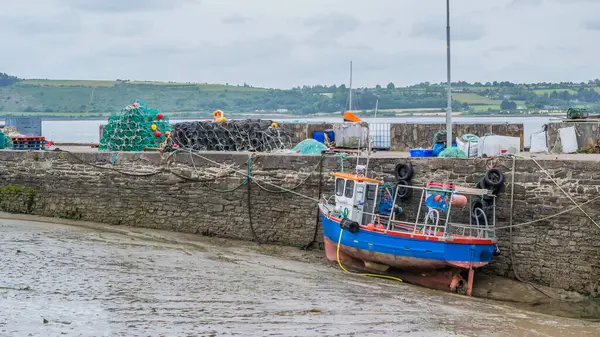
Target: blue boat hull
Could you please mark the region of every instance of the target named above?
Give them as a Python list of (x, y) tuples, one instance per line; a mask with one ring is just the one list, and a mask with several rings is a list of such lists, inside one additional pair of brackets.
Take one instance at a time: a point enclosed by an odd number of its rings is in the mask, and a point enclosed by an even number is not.
[[(339, 254), (341, 258), (348, 257), (362, 261), (366, 264), (376, 264), (393, 267), (403, 270), (437, 270), (450, 267), (468, 269), (481, 267), (489, 263), (495, 251), (495, 243), (490, 240), (474, 240), (470, 242), (463, 238), (462, 243), (452, 242), (439, 237), (431, 237), (411, 238), (409, 233), (402, 233), (406, 236), (401, 236), (392, 234), (368, 230), (363, 226), (356, 234), (345, 230), (341, 231), (339, 219), (327, 217), (321, 212), (325, 243), (325, 248), (328, 259), (333, 261), (337, 260)], [(338, 254), (338, 242), (342, 235)], [(486, 243), (472, 243), (477, 241)]]

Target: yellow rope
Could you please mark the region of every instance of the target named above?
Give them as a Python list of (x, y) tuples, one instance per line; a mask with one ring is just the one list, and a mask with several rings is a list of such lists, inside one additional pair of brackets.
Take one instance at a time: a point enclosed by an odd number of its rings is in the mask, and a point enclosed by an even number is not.
[[(339, 252), (340, 254), (340, 251), (341, 241), (343, 233), (343, 229), (341, 229), (337, 245), (336, 256), (338, 264), (342, 270), (346, 272), (347, 273), (353, 273), (349, 271), (341, 264)], [(394, 280), (401, 282), (403, 282), (402, 279), (396, 277), (384, 275), (365, 273), (355, 273), (361, 276), (376, 277)]]

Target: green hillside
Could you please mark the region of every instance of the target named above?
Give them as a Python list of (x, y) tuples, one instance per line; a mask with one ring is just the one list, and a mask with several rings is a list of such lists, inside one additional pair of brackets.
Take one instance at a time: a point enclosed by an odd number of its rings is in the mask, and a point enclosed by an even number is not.
[[(96, 116), (118, 111), (124, 106), (138, 100), (144, 100), (154, 107), (170, 113), (200, 112), (208, 114), (218, 108), (230, 113), (248, 113), (252, 112), (271, 113), (282, 112), (298, 114), (329, 113), (347, 110), (348, 91), (345, 85), (318, 86), (304, 86), (286, 90), (259, 88), (244, 84), (240, 85), (114, 80), (65, 80), (23, 79), (0, 72), (0, 115), (31, 114), (61, 116)], [(468, 114), (511, 113), (542, 113), (575, 106), (585, 106), (597, 111), (600, 105), (600, 79), (585, 83), (555, 83), (515, 84), (510, 82), (474, 83), (461, 82), (453, 83), (453, 110)], [(381, 114), (394, 115), (400, 113), (425, 113), (442, 111), (446, 105), (446, 88), (444, 84), (423, 83), (406, 87), (397, 87), (392, 83), (372, 88), (358, 88), (353, 91), (353, 111), (373, 111), (378, 100)]]

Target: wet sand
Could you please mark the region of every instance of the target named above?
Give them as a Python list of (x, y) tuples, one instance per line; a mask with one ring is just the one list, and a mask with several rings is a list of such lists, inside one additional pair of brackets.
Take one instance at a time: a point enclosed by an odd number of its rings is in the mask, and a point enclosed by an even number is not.
[(600, 323), (551, 316), (525, 311), (497, 302), (434, 291), (398, 282), (368, 278), (343, 273), (335, 265), (322, 263), (322, 252), (307, 252), (292, 248), (255, 245), (183, 234), (81, 223), (88, 228), (19, 220), (0, 220), (0, 336), (277, 336), (596, 336), (600, 330)]

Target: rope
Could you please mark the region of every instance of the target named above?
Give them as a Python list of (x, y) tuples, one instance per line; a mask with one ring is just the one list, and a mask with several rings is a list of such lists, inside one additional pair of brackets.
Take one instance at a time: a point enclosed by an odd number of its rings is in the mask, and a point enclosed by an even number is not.
[(247, 167), (247, 182), (248, 180), (247, 189), (247, 208), (249, 224), (254, 240), (260, 244), (263, 243), (258, 237), (258, 236), (253, 225), (252, 219), (251, 204), (251, 183), (252, 179), (251, 176), (252, 156), (250, 155), (248, 156)]
[[(318, 234), (320, 215), (320, 209), (318, 205), (317, 206), (317, 212), (315, 222), (315, 227), (312, 241), (305, 245), (304, 250), (308, 250), (311, 245), (316, 242), (317, 234)], [(321, 198), (323, 181), (323, 160), (324, 156), (322, 156), (320, 161), (319, 162), (319, 179), (318, 198)]]
[[(228, 189), (223, 190), (219, 189), (216, 189), (212, 187), (208, 184), (204, 184), (205, 187), (214, 192), (219, 193), (229, 193), (234, 191), (240, 188), (245, 185), (248, 181), (246, 178), (244, 181), (235, 187)], [(193, 158), (191, 151), (190, 153), (190, 158), (195, 171), (197, 172), (198, 171), (196, 166), (195, 163), (194, 156)]]
[(322, 162), (324, 158), (324, 155), (322, 155), (319, 162), (315, 167), (301, 182), (294, 186), (286, 189), (280, 186), (275, 186), (280, 189), (279, 191), (273, 190), (268, 189), (260, 185), (258, 182), (254, 181), (254, 183), (264, 190), (271, 193), (289, 193), (289, 191), (292, 191), (304, 184), (313, 173), (320, 167), (322, 168)]
[[(259, 181), (264, 184), (272, 186), (288, 192), (292, 194), (300, 196), (304, 198), (318, 203), (320, 200), (294, 191), (287, 188), (282, 187), (255, 177), (248, 173), (244, 173), (240, 171), (230, 168), (232, 172), (234, 172), (246, 176), (250, 179), (251, 178), (254, 182)], [(218, 166), (222, 167), (227, 165), (216, 162), (215, 161), (200, 155), (194, 152), (193, 155), (212, 163)]]
[(511, 187), (510, 210), (509, 227), (510, 231), (509, 236), (509, 252), (511, 264), (511, 268), (516, 279), (522, 283), (528, 284), (530, 285), (539, 292), (548, 297), (551, 297), (544, 292), (531, 282), (523, 280), (517, 272), (516, 267), (513, 250), (513, 225), (514, 203), (514, 186), (516, 167), (516, 160), (515, 156), (512, 156), (513, 161), (512, 168)]
[(582, 212), (591, 220), (593, 224), (597, 226), (600, 230), (600, 225), (586, 212), (582, 209), (572, 197), (560, 186), (544, 168), (533, 158), (530, 159), (548, 176), (548, 177), (576, 206)]
[[(578, 208), (578, 206), (575, 206), (568, 209), (552, 215), (539, 219), (514, 225), (496, 227), (497, 231), (499, 229), (514, 228), (532, 224), (539, 222), (546, 221), (552, 218), (556, 217), (574, 210)], [(583, 206), (600, 199), (600, 196), (598, 196), (585, 202), (579, 205), (579, 206)]]
[[(340, 251), (341, 241), (344, 229), (341, 229), (340, 232), (339, 238), (337, 243), (336, 256), (336, 257), (338, 264), (343, 271), (347, 273), (352, 273), (346, 269), (342, 264), (340, 258)], [(403, 280), (399, 278), (391, 276), (375, 274), (367, 273), (357, 273), (357, 275), (371, 277), (375, 277), (389, 279), (401, 282), (403, 282)]]

